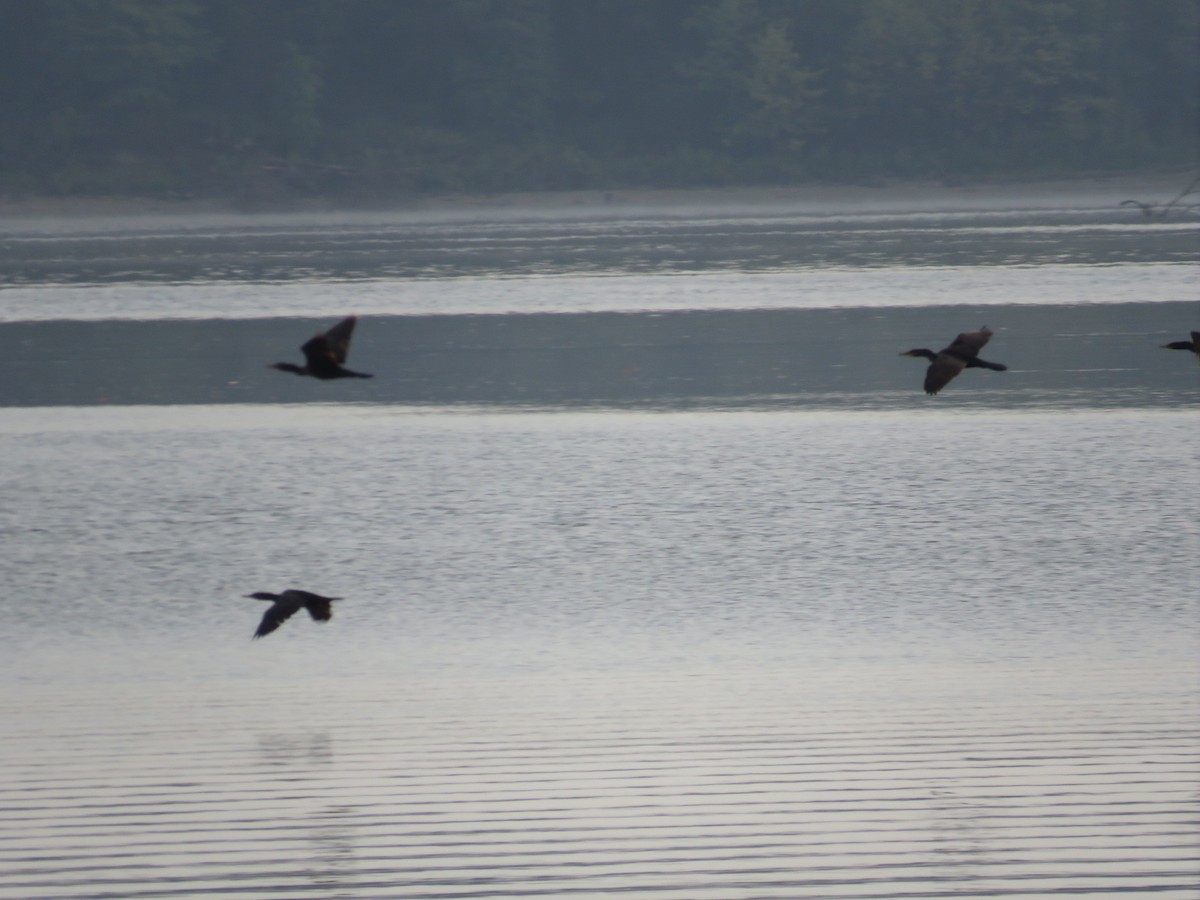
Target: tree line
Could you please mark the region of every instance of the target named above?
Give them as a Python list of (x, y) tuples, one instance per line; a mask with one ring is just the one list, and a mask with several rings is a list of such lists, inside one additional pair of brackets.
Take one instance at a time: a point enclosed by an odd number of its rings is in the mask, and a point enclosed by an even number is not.
[(1196, 165), (1200, 0), (0, 0), (0, 192), (218, 195), (236, 192), (384, 197), (426, 192), (709, 185), (914, 177), (965, 178)]

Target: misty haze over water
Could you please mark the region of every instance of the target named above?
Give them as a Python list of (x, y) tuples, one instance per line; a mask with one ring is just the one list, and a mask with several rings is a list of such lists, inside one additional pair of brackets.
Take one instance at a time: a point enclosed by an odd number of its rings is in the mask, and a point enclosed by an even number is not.
[[(368, 214), (296, 220), (6, 224), (0, 239), (0, 436), (6, 497), (0, 513), (10, 618), (0, 643), (0, 895), (18, 897), (645, 897), (649, 898), (1153, 896), (1194, 900), (1200, 873), (1195, 854), (1200, 525), (1193, 511), (1200, 368), (1191, 354), (1158, 349), (1200, 327), (1196, 263), (1200, 219), (1145, 221), (1102, 196), (1061, 203), (865, 209), (843, 205), (695, 210), (406, 218)], [(348, 363), (374, 379), (321, 383), (265, 368), (347, 313), (361, 316)], [(935, 398), (920, 391), (926, 362), (897, 355), (988, 324), (996, 333), (983, 354), (1009, 371), (967, 370)], [(341, 597), (328, 624), (297, 616), (266, 640), (249, 641), (264, 607), (241, 595), (288, 586)]]
[[(658, 402), (783, 396), (799, 402), (921, 403), (896, 376), (916, 364), (894, 357), (903, 348), (946, 344), (955, 332), (990, 324), (1007, 347), (1011, 370), (993, 403), (1057, 403), (1082, 391), (1099, 403), (1141, 395), (1147, 403), (1177, 404), (1191, 385), (1177, 378), (1177, 361), (1142, 351), (1175, 335), (1194, 304), (1197, 216), (1150, 222), (1116, 205), (1111, 192), (1021, 199), (1033, 208), (1016, 210), (1003, 192), (905, 213), (894, 200), (863, 208), (828, 202), (756, 207), (568, 210), (558, 221), (548, 209), (459, 211), (451, 222), (434, 213), (342, 215), (331, 226), (274, 215), (208, 223), (132, 218), (75, 231), (37, 220), (4, 238), (5, 402), (12, 404), (291, 402), (321, 399), (427, 403)], [(370, 384), (313, 386), (279, 378), (262, 367), (296, 352), (308, 335), (350, 311), (365, 317), (354, 344), (355, 361), (381, 376)], [(54, 369), (54, 378), (20, 377), (38, 367)], [(310, 319), (280, 326), (281, 317)]]

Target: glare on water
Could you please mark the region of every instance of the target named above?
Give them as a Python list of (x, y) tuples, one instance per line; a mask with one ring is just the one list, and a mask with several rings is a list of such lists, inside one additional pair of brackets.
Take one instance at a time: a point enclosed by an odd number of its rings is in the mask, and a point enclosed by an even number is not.
[[(1033, 222), (997, 246), (993, 222), (924, 224), (942, 257), (916, 259), (912, 235), (881, 265), (802, 258), (771, 269), (760, 256), (785, 246), (778, 221), (692, 228), (662, 222), (625, 229), (722, 260), (688, 275), (612, 270), (623, 254), (610, 225), (591, 235), (604, 250), (552, 278), (497, 272), (468, 284), (457, 276), (416, 282), (379, 270), (374, 281), (204, 279), (167, 286), (151, 313), (146, 283), (95, 274), (109, 264), (75, 262), (105, 284), (100, 306), (59, 279), (15, 289), (19, 305), (47, 296), (49, 315), (9, 314), (0, 339), (32, 383), (5, 378), (1, 422), (6, 628), (0, 638), (0, 897), (672, 897), (1196, 896), (1198, 522), (1193, 508), (1200, 367), (1156, 345), (1198, 326), (1172, 232), (1099, 231)], [(362, 320), (351, 357), (374, 381), (325, 385), (266, 370), (263, 363), (292, 357), (321, 320), (272, 319), (296, 298), (299, 312), (330, 318), (390, 292), (399, 297)], [(936, 399), (920, 393), (923, 364), (896, 354), (982, 324), (983, 313), (998, 332), (988, 350), (1009, 372), (967, 371)], [(264, 606), (241, 595), (292, 586), (341, 597), (328, 624), (297, 615), (264, 641), (249, 640)], [(825, 223), (816, 253), (880, 250), (886, 229), (864, 222)], [(553, 233), (478, 232), (529, 267)], [(462, 233), (447, 230), (420, 250), (454, 259)], [(1059, 240), (1068, 265), (1033, 255), (1031, 235)], [(841, 286), (787, 303), (787, 293), (804, 282)], [(182, 314), (188, 296), (217, 299), (199, 318)], [(335, 235), (340, 254), (367, 245), (358, 233)], [(956, 287), (920, 304), (913, 285)], [(334, 252), (307, 234), (318, 266)], [(1060, 287), (1089, 284), (1091, 304)]]

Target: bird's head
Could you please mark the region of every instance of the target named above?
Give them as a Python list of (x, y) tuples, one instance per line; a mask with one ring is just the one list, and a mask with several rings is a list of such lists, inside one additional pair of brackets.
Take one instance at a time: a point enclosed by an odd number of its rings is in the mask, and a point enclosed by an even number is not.
[(242, 595), (246, 598), (251, 599), (275, 601), (277, 598), (275, 594), (264, 592), (257, 592), (246, 595)]
[(903, 352), (898, 355), (909, 357), (918, 357), (930, 360), (936, 359), (936, 355), (931, 350), (924, 348), (917, 348)]

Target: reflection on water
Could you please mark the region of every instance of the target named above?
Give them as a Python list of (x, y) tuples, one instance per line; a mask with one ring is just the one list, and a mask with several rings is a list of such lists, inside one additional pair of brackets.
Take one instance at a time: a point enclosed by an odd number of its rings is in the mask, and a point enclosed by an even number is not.
[[(0, 299), (0, 532), (7, 598), (0, 656), (0, 896), (17, 898), (578, 897), (799, 898), (1196, 896), (1198, 518), (1194, 515), (1196, 364), (1156, 346), (1196, 328), (1193, 224), (1132, 226), (1078, 211), (591, 222), (323, 228), (96, 235), (6, 235)], [(265, 369), (347, 312), (364, 313), (350, 362), (378, 376), (367, 382), (322, 384)], [(924, 363), (896, 355), (987, 323), (997, 331), (988, 353), (1009, 372), (966, 372), (936, 399), (920, 393)], [(330, 623), (299, 622), (252, 643), (262, 606), (242, 594), (292, 586), (345, 597)]]
[(1200, 220), (1147, 223), (1109, 207), (1086, 211), (1005, 210), (877, 215), (839, 212), (780, 215), (766, 212), (734, 218), (668, 216), (561, 221), (316, 223), (129, 231), (98, 234), (14, 233), (0, 236), (1, 320), (198, 318), (211, 319), (294, 316), (479, 314), (750, 309), (810, 309), (955, 305), (1193, 302)]
[(1023, 267), (917, 268), (902, 266), (861, 270), (844, 269), (653, 276), (612, 275), (497, 279), (459, 278), (432, 280), (226, 284), (60, 286), (14, 287), (3, 290), (3, 318), (12, 321), (91, 321), (243, 319), (269, 317), (340, 318), (348, 309), (371, 316), (501, 315), (505, 314), (635, 312), (657, 314), (685, 311), (874, 309), (881, 312), (908, 308), (970, 306), (990, 309), (999, 306), (1195, 303), (1196, 266), (1150, 263), (1115, 268), (1058, 266)]
[[(377, 376), (369, 381), (317, 383), (266, 368), (268, 362), (299, 359), (299, 345), (334, 320), (43, 322), (0, 324), (0, 406), (311, 402), (709, 407), (714, 406), (927, 408), (933, 403), (998, 407), (1147, 406), (1178, 407), (1196, 402), (1200, 372), (1185, 355), (1157, 349), (1166, 340), (1185, 334), (1199, 307), (1191, 303), (813, 310), (363, 318), (356, 333), (349, 364)], [(934, 401), (920, 391), (925, 362), (898, 355), (911, 347), (944, 347), (959, 330), (974, 330), (985, 323), (997, 331), (987, 354), (1010, 367), (1006, 373), (968, 370)]]
[(0, 279), (11, 285), (54, 284), (276, 282), (512, 277), (516, 276), (778, 271), (893, 266), (899, 261), (908, 266), (1099, 265), (1150, 263), (1194, 264), (1199, 221), (1145, 223), (1118, 209), (1075, 213), (1024, 211), (957, 214), (755, 216), (738, 219), (671, 218), (576, 221), (332, 226), (124, 232), (96, 235), (7, 235)]
[[(1186, 490), (1195, 470), (1193, 414), (1135, 409), (1068, 412), (536, 412), (311, 406), (4, 410), (8, 501), (0, 519), (17, 609), (1, 639), (5, 730), (0, 739), (0, 890), (20, 897), (579, 896), (711, 897), (1096, 896), (1118, 893), (1194, 897), (1196, 687), (1197, 522)], [(258, 584), (298, 584), (347, 596), (333, 621), (249, 641), (261, 608), (239, 596)]]
[[(131, 714), (89, 688), (77, 692), (77, 703), (101, 705), (110, 717), (59, 705), (57, 719), (41, 722), (25, 712), (1, 741), (23, 751), (5, 781), (0, 891), (22, 897), (507, 897), (628, 895), (647, 898), (1001, 896), (1195, 896), (1194, 727), (1177, 717), (1189, 702), (1158, 676), (1133, 671), (1119, 685), (1128, 700), (1097, 699), (1115, 680), (1086, 683), (1078, 671), (995, 670), (991, 685), (973, 671), (969, 684), (991, 689), (986, 702), (952, 685), (957, 670), (902, 685), (924, 696), (899, 698), (887, 668), (862, 670), (857, 691), (838, 681), (838, 671), (704, 671), (616, 686), (563, 673), (553, 679), (442, 685), (402, 680), (370, 695), (351, 682), (300, 692), (271, 681), (259, 686), (262, 700), (286, 705), (311, 728), (321, 719), (336, 729), (332, 759), (317, 767), (307, 754), (261, 764), (254, 739), (263, 704), (203, 686), (171, 714), (160, 693), (131, 687), (126, 702), (148, 701), (151, 709)], [(34, 730), (47, 742), (38, 765), (28, 764)], [(78, 729), (64, 730), (62, 712), (74, 713)]]

